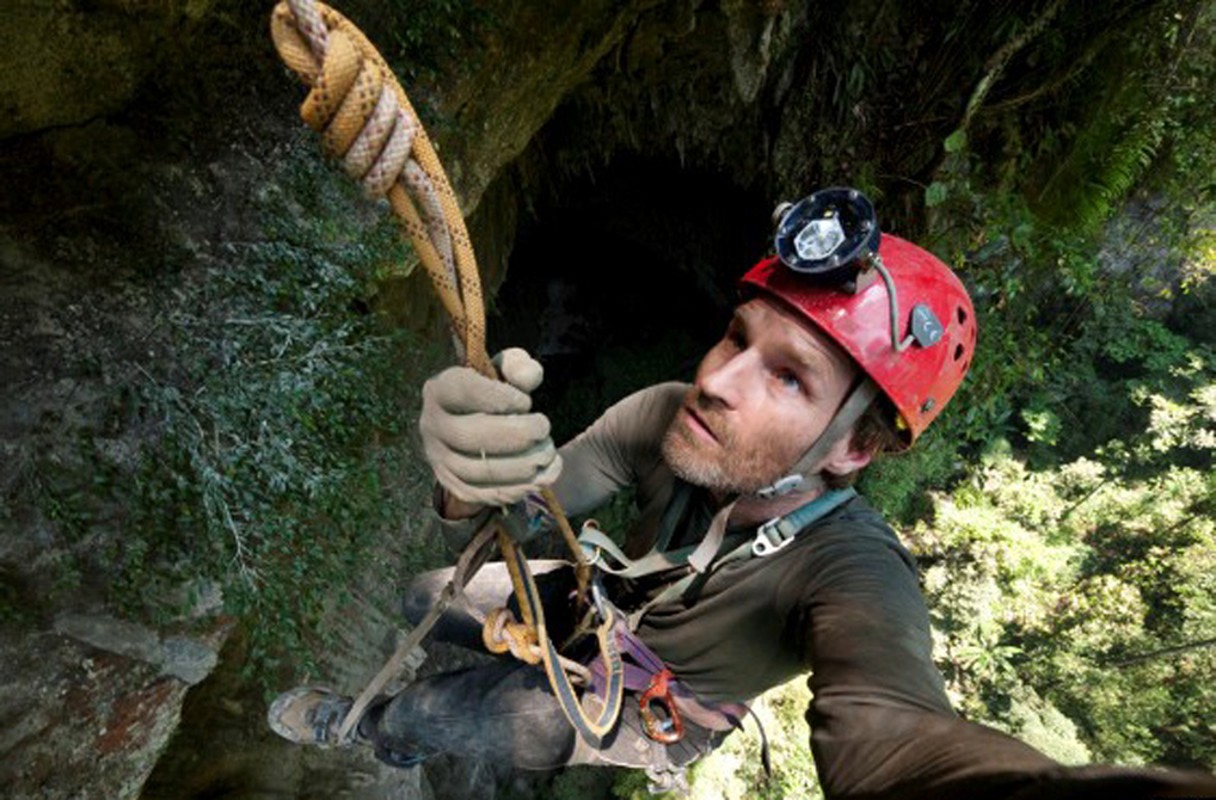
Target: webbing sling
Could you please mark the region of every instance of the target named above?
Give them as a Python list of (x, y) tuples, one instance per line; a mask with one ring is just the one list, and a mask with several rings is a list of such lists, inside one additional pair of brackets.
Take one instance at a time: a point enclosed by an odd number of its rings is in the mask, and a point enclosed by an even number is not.
[(519, 548), (515, 548), (509, 555), (523, 576), (525, 613), (530, 614), (536, 626), (544, 667), (555, 695), (567, 719), (584, 740), (597, 747), (614, 726), (623, 704), (624, 674), (622, 662), (613, 630), (619, 620), (610, 606), (596, 631), (600, 649), (602, 669), (607, 676), (600, 699), (602, 708), (594, 718), (589, 718), (583, 710), (574, 687), (560, 664), (560, 656), (547, 631), (543, 607), (532, 575)]

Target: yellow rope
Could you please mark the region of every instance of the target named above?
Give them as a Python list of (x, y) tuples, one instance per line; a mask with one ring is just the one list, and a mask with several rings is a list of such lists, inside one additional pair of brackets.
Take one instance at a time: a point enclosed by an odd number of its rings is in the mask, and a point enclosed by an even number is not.
[[(387, 196), (447, 312), (464, 361), (487, 376), (496, 376), (485, 349), (484, 302), (477, 267), (468, 234), (453, 192), (432, 145), (404, 91), (376, 49), (358, 29), (337, 11), (321, 3), (296, 0), (278, 3), (271, 16), (271, 33), (281, 58), (311, 89), (301, 108), (301, 116), (310, 127), (321, 132), (325, 150), (340, 161), (371, 196)], [(358, 151), (350, 150), (366, 129)], [(424, 211), (420, 214), (410, 193), (420, 201)], [(364, 156), (374, 154), (370, 166)]]
[[(386, 197), (412, 244), (445, 309), (462, 361), (488, 377), (498, 377), (486, 351), (484, 303), (478, 270), (467, 230), (453, 191), (431, 143), (405, 93), (380, 54), (360, 30), (336, 10), (314, 0), (286, 0), (276, 6), (271, 15), (271, 34), (282, 61), (311, 88), (299, 111), (305, 123), (321, 134), (323, 147), (371, 197)], [(516, 545), (499, 523), (496, 538), (503, 553), (525, 618), (522, 626), (512, 622), (507, 635), (517, 644), (509, 649), (534, 664), (538, 659), (536, 624), (525, 601), (527, 576), (522, 574), (515, 555)], [(575, 559), (580, 598), (584, 596), (591, 568), (553, 491), (543, 488), (542, 495)], [(361, 712), (378, 680), (378, 676), (354, 705)], [(345, 737), (357, 716), (353, 708), (340, 734)], [(581, 665), (565, 664), (566, 669), (580, 672)]]

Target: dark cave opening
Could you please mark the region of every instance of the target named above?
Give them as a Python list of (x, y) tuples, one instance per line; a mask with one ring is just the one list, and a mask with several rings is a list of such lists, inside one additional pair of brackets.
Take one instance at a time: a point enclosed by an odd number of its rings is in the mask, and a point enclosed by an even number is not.
[(769, 248), (771, 200), (741, 188), (721, 174), (682, 167), (676, 161), (621, 154), (596, 174), (567, 181), (533, 205), (534, 213), (520, 224), (503, 283), (490, 311), (489, 332), (491, 349), (521, 345), (545, 365), (545, 382), (535, 395), (535, 406), (551, 416), (557, 442), (576, 434), (612, 402), (642, 387), (665, 380), (691, 380), (700, 357), (719, 336), (734, 304), (736, 279)]

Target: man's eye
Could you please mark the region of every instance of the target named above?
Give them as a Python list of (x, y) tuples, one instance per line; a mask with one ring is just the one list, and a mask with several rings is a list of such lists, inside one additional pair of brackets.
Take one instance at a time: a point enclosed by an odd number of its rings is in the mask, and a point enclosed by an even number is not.
[(779, 370), (776, 377), (783, 387), (792, 391), (802, 391), (802, 383), (796, 374), (788, 370)]
[(726, 338), (729, 343), (737, 349), (741, 350), (746, 349), (746, 336), (740, 331), (728, 331)]

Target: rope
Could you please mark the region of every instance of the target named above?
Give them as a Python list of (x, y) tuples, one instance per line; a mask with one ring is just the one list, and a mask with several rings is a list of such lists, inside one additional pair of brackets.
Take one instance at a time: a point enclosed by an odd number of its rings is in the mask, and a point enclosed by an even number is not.
[(485, 314), (480, 279), (467, 230), (453, 192), (432, 145), (403, 89), (377, 50), (357, 27), (335, 10), (314, 0), (287, 0), (276, 5), (271, 18), (271, 36), (284, 63), (311, 87), (300, 112), (305, 123), (322, 134), (323, 147), (372, 198), (386, 197), (410, 239), (448, 315), (462, 360), (483, 374), (497, 377), (485, 349)]
[[(460, 359), (487, 377), (499, 378), (486, 351), (484, 298), (468, 232), (453, 191), (426, 132), (404, 92), (381, 55), (361, 31), (337, 11), (315, 0), (285, 0), (276, 6), (271, 15), (271, 34), (282, 61), (311, 88), (299, 111), (305, 123), (321, 134), (322, 147), (371, 198), (386, 198), (412, 244), (445, 309)], [(546, 636), (540, 609), (528, 600), (533, 585), (530, 573), (513, 540), (498, 521), (490, 521), (526, 620), (498, 627), (507, 632), (507, 648), (528, 663), (543, 662), (557, 693), (569, 688), (565, 671), (586, 679), (586, 668), (559, 656)], [(488, 548), (489, 536), (477, 535), (460, 557), (457, 573), (435, 606), (358, 698), (343, 723), (338, 740), (345, 739), (372, 700), (485, 559), (478, 550)], [(575, 559), (580, 598), (584, 598), (591, 568), (553, 491), (545, 487), (541, 493)], [(486, 638), (499, 647), (502, 632)]]
[[(541, 664), (543, 660), (543, 650), (537, 640), (535, 629), (516, 621), (511, 610), (505, 607), (492, 610), (483, 622), (483, 643), (489, 651), (496, 654), (511, 653), (515, 658), (530, 664)], [(576, 676), (581, 684), (588, 685), (592, 677), (591, 670), (581, 663), (559, 656), (560, 663), (565, 671)]]

